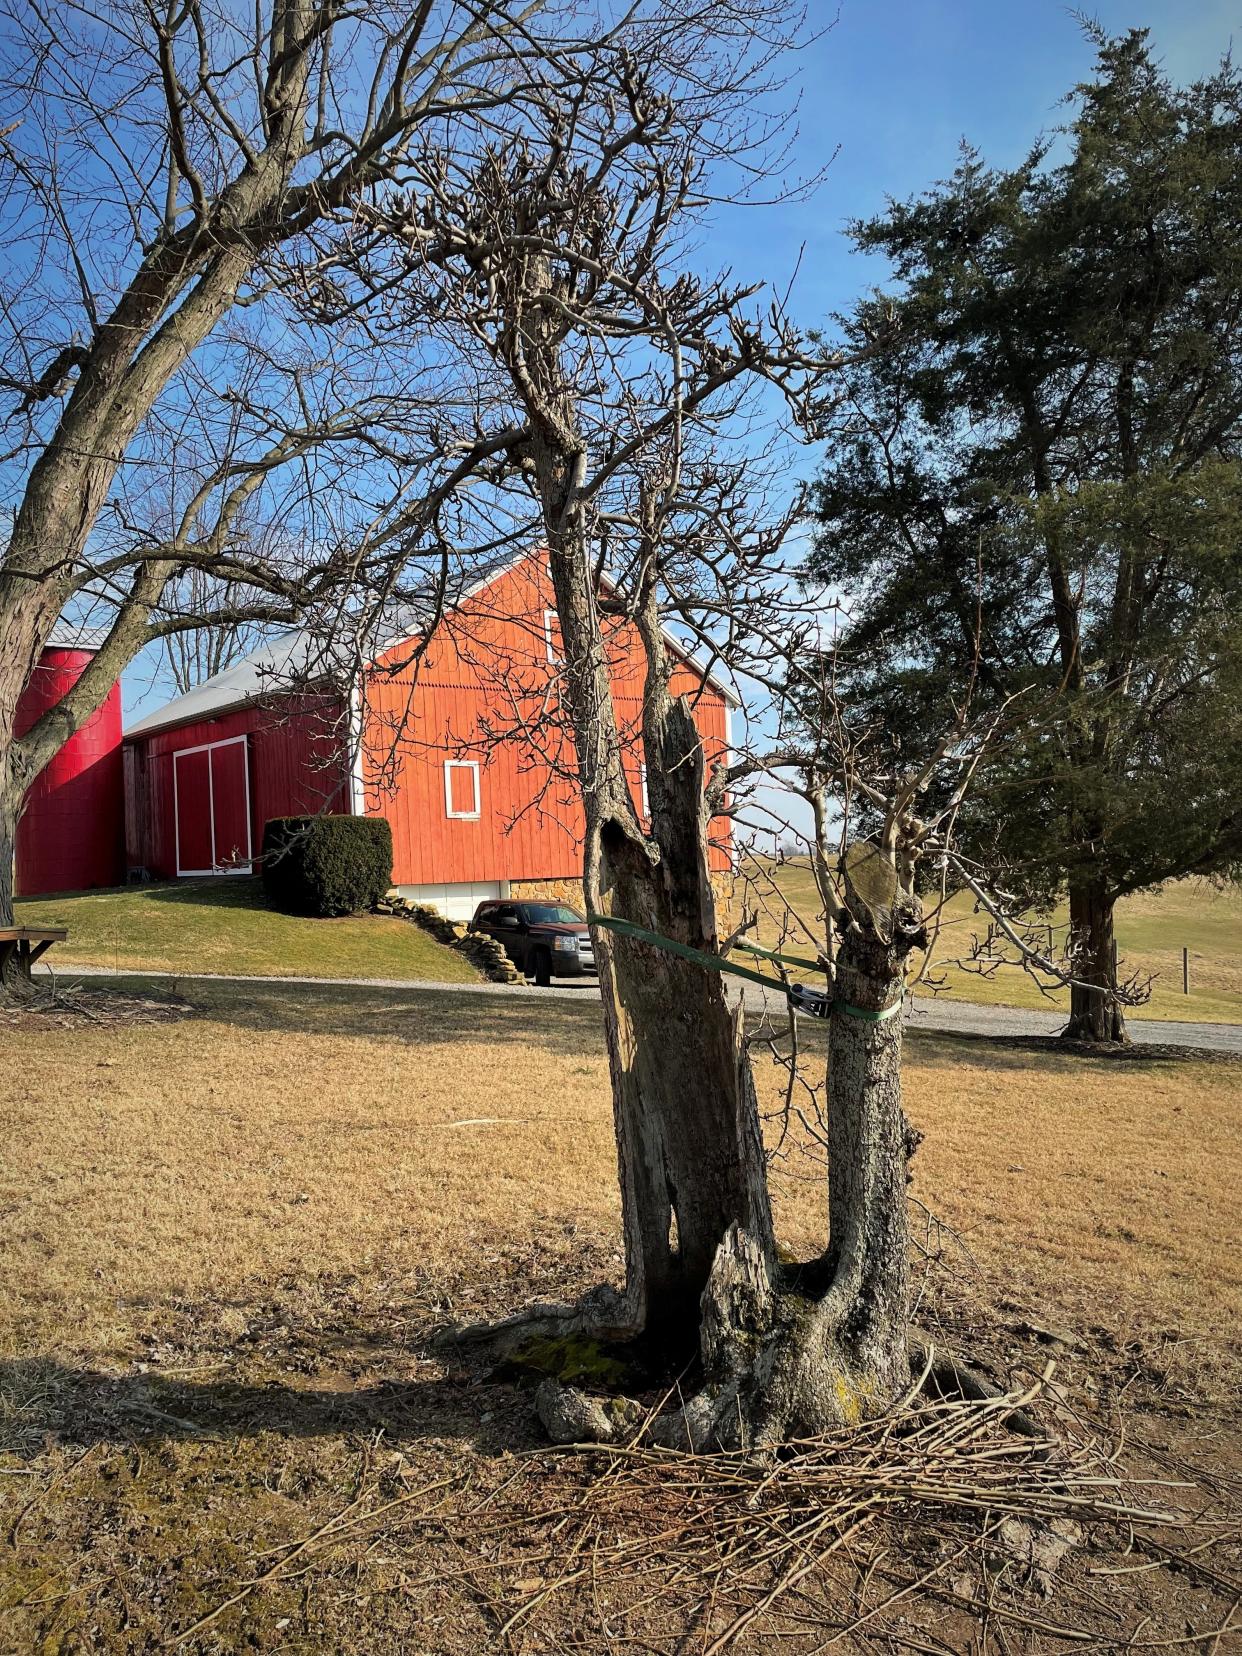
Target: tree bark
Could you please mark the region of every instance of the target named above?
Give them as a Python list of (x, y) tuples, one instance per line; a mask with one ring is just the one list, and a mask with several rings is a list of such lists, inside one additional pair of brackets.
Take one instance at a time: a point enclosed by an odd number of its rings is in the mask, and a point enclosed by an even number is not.
[[(759, 1117), (748, 1058), (741, 1044), (740, 1013), (728, 1008), (720, 976), (654, 945), (606, 934), (596, 944), (603, 967), (605, 1022), (611, 1064), (631, 1303), (647, 1337), (677, 1359), (692, 1354), (699, 1338), (699, 1305), (719, 1249), (731, 1227), (742, 1227), (766, 1258), (775, 1251)], [(688, 707), (680, 702), (663, 709), (656, 752), (649, 747), (649, 781), (656, 765), (665, 794), (674, 789), (681, 796), (675, 816), (697, 825), (690, 858), (670, 856), (665, 846), (655, 861), (612, 821), (600, 825), (602, 885), (614, 912), (654, 933), (711, 953), (717, 946), (715, 911), (708, 867), (702, 745)]]
[(1100, 1043), (1127, 1044), (1129, 1039), (1118, 997), (1115, 958), (1114, 901), (1100, 880), (1088, 878), (1071, 883), (1069, 892), (1071, 952), (1075, 982), (1071, 986), (1070, 1020), (1063, 1033), (1065, 1038)]
[(907, 1212), (907, 1130), (902, 1101), (903, 1022), (900, 1013), (876, 1023), (858, 1014), (879, 1013), (901, 999), (904, 959), (910, 945), (885, 943), (870, 927), (857, 936), (850, 927), (838, 952), (830, 1033), (829, 1086), (829, 1265), (833, 1279), (827, 1300), (836, 1301), (839, 1337), (847, 1344), (854, 1365), (886, 1399), (908, 1383), (909, 1270)]
[(32, 769), (27, 755), (17, 737), (16, 725), (18, 701), (40, 657), (43, 641), (56, 618), (58, 603), (40, 583), (28, 583), (24, 589), (17, 587), (4, 622), (4, 649), (0, 653), (0, 926), (14, 925), (15, 857), (17, 828), (27, 790), (42, 764)]
[[(829, 1124), (829, 1248), (822, 1257), (801, 1266), (778, 1266), (764, 1196), (755, 1229), (740, 1221), (729, 1224), (716, 1250), (697, 1313), (703, 1383), (688, 1402), (648, 1426), (653, 1440), (692, 1449), (743, 1447), (761, 1449), (884, 1413), (910, 1389), (908, 1243), (906, 1213), (908, 1134), (901, 1097), (902, 1018), (874, 1016), (900, 1003), (904, 959), (925, 937), (917, 901), (905, 897), (895, 910), (892, 938), (880, 936), (867, 916), (846, 923), (838, 957), (830, 1031)], [(607, 1440), (633, 1431), (632, 1409), (603, 1407), (583, 1393), (550, 1381), (540, 1387), (536, 1406), (553, 1438)], [(744, 1054), (735, 1097), (755, 1111)]]
[(11, 927), (14, 923), (15, 868), (16, 835), (18, 816), (18, 807), (9, 788), (0, 786), (0, 927)]

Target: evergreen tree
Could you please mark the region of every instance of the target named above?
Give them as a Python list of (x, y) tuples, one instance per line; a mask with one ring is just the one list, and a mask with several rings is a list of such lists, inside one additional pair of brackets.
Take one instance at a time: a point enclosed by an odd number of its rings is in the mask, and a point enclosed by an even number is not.
[(1071, 121), (1011, 171), (994, 170), (969, 150), (948, 182), (851, 230), (859, 248), (888, 256), (895, 291), (870, 294), (841, 325), (850, 343), (877, 346), (831, 413), (828, 460), (817, 487), (818, 535), (807, 573), (857, 594), (846, 649), (854, 704), (914, 746), (939, 728), (945, 699), (973, 685), (977, 706), (1014, 695), (1027, 716), (999, 752), (961, 827), (980, 860), (1004, 869), (1023, 898), (1050, 901), (1067, 890), (1078, 977), (1067, 1034), (1124, 1040), (1113, 959), (1113, 908), (1120, 896), (1184, 875), (1242, 872), (1242, 80), (1228, 60), (1211, 77), (1179, 89), (1157, 67), (1145, 30), (1112, 39), (1098, 34), (1095, 77), (1070, 94)]

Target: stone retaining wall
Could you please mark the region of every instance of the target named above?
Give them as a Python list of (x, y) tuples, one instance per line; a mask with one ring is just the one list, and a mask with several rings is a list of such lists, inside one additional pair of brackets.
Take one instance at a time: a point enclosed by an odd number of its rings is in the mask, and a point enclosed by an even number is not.
[(490, 982), (521, 983), (523, 978), (509, 957), (502, 944), (485, 934), (470, 931), (465, 925), (448, 920), (436, 910), (403, 897), (392, 887), (387, 895), (375, 905), (375, 912), (409, 920), (444, 944), (462, 953)]

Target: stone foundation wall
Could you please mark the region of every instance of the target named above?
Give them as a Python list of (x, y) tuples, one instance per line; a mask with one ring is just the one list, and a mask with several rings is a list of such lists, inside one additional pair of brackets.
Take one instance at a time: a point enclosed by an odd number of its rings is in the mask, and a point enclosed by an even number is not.
[(723, 873), (712, 872), (711, 880), (715, 897), (718, 933), (723, 938), (731, 932), (740, 917), (735, 900), (736, 876), (731, 871)]
[(581, 878), (560, 878), (556, 879), (516, 881), (509, 882), (509, 896), (511, 900), (521, 900), (563, 902), (579, 912), (583, 912), (584, 902)]

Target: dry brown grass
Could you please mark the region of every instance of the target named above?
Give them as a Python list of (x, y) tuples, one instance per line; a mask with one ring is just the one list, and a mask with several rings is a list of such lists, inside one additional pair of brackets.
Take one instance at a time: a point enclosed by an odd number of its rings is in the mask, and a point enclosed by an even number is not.
[(577, 1062), (530, 1045), (498, 1051), (481, 1041), (456, 1044), (271, 1031), (261, 1037), (222, 1023), (192, 1021), (169, 1027), (75, 1033), (62, 1040), (25, 1034), (9, 1040), (12, 1066), (0, 1081), (0, 1131), (11, 1149), (0, 1182), (0, 1200), (8, 1214), (8, 1284), (0, 1344), (107, 1355), (129, 1349), (134, 1331), (172, 1300), (213, 1297), (228, 1305), (243, 1282), (349, 1272), (366, 1273), (460, 1258), (499, 1240), (580, 1219), (596, 1224), (616, 1221), (608, 1174), (610, 1128), (603, 1104), (604, 1066), (596, 1055)]
[[(6, 1217), (6, 1297), (0, 1309), (0, 1347), (110, 1357), (132, 1351), (134, 1334), (157, 1323), (161, 1307), (191, 1299), (235, 1303), (241, 1283), (431, 1268), (533, 1237), (554, 1250), (567, 1229), (615, 1237), (618, 1213), (606, 1070), (589, 1007), (561, 1014), (576, 1021), (555, 1045), (521, 1030), (470, 1038), (445, 1029), (442, 997), (391, 998), (364, 1019), (364, 1031), (240, 1027), (230, 1015), (136, 1028), (12, 1033), (0, 1086), (0, 1130), (7, 1147), (0, 1197)], [(1204, 1328), (1236, 1319), (1242, 1307), (1242, 1269), (1235, 1229), (1242, 1066), (1161, 1060), (1107, 1062), (923, 1037), (909, 1042), (907, 1112), (927, 1137), (916, 1163), (915, 1195), (964, 1237), (981, 1266), (1027, 1281), (1072, 1308), (1127, 1305), (1153, 1321)], [(816, 1168), (797, 1154), (780, 1164), (774, 1185), (783, 1239), (802, 1252), (822, 1245), (824, 1193)], [(760, 1056), (759, 1081), (765, 1105), (777, 1102), (780, 1073)], [(480, 1000), (470, 1014), (486, 1024), (499, 1015)]]
[[(619, 1270), (614, 1157), (597, 1007), (572, 1002), (197, 986), (198, 1015), (171, 1025), (6, 1030), (0, 1101), (6, 1287), (0, 1302), (0, 1652), (360, 1652), (380, 1656), (684, 1649), (657, 1603), (645, 1642), (617, 1645), (598, 1587), (549, 1601), (512, 1636), (499, 1631), (542, 1588), (539, 1529), (504, 1504), (522, 1487), (552, 1513), (550, 1558), (565, 1547), (557, 1509), (582, 1476), (508, 1455), (535, 1443), (529, 1394), (428, 1355), (422, 1334), (437, 1319), (493, 1315), (531, 1298), (571, 1294)], [(961, 1232), (991, 1280), (995, 1358), (1012, 1374), (1039, 1373), (1048, 1349), (1017, 1332), (1027, 1311), (1122, 1333), (1059, 1355), (1074, 1404), (1107, 1425), (1120, 1398), (1158, 1410), (1141, 1428), (1165, 1441), (1180, 1410), (1187, 1425), (1223, 1467), (1228, 1415), (1200, 1401), (1220, 1380), (1242, 1288), (1233, 1228), (1240, 1066), (1150, 1058), (1100, 1061), (922, 1036), (909, 1044), (909, 1111), (925, 1133), (915, 1193)], [(1116, 1577), (1128, 1596), (1101, 1600), (1098, 1581), (1082, 1574), (1109, 1627), (1145, 1627), (1151, 1637), (1223, 1625), (1222, 1590), (1160, 1572)], [(775, 1174), (781, 1235), (797, 1249), (822, 1240), (823, 1176), (796, 1153)], [(903, 1599), (901, 1610), (939, 1639), (902, 1648), (964, 1650), (976, 1623), (960, 1599), (951, 1610)], [(1177, 1340), (1208, 1360), (1172, 1391), (1147, 1355)], [(979, 1546), (976, 1592), (992, 1594), (995, 1566)], [(779, 1641), (794, 1656), (823, 1644), (815, 1631)], [(780, 1076), (760, 1061), (761, 1094), (774, 1103)], [(738, 1650), (771, 1649), (758, 1630)]]

